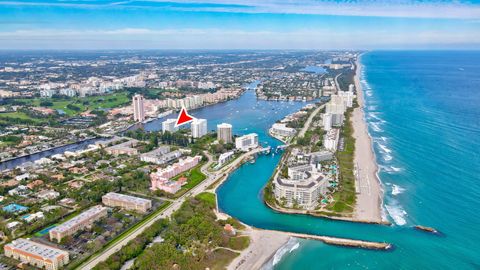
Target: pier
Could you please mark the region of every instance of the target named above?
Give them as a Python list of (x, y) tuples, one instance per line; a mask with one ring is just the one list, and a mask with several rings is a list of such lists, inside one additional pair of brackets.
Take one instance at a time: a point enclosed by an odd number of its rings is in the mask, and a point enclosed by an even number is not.
[(388, 243), (382, 242), (376, 242), (360, 240), (351, 239), (326, 236), (313, 235), (307, 234), (288, 232), (280, 231), (293, 237), (312, 240), (316, 240), (321, 241), (327, 244), (347, 247), (351, 247), (368, 249), (381, 250), (388, 250), (394, 247), (393, 245)]

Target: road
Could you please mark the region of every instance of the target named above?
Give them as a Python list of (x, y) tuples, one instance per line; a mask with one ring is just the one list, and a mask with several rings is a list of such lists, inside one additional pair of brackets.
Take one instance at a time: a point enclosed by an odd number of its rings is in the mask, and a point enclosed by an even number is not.
[[(211, 173), (207, 170), (213, 162), (211, 156), (207, 154), (209, 157), (209, 161), (201, 167), (201, 171), (208, 177), (205, 180), (177, 199), (172, 202), (172, 204), (167, 207), (161, 212), (157, 213), (153, 218), (139, 227), (132, 231), (122, 239), (98, 254), (92, 257), (80, 266), (77, 269), (91, 269), (101, 262), (104, 261), (113, 254), (118, 251), (130, 241), (134, 239), (141, 234), (144, 230), (153, 225), (153, 223), (162, 218), (170, 217), (174, 212), (178, 210), (188, 197), (193, 197), (204, 191), (212, 184), (224, 175), (218, 172)], [(232, 168), (240, 164), (243, 159), (248, 156), (259, 152), (262, 150), (258, 148), (245, 153), (234, 161), (223, 168), (223, 170)]]
[(300, 131), (298, 135), (298, 139), (299, 138), (303, 137), (310, 126), (311, 123), (313, 119), (318, 113), (319, 111), (325, 107), (325, 104), (322, 104), (322, 105), (316, 108), (310, 115), (305, 123), (303, 127)]

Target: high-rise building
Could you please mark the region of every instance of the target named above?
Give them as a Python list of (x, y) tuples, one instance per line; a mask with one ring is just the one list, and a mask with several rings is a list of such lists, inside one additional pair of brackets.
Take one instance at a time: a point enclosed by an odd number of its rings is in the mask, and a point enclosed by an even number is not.
[(325, 131), (329, 131), (332, 127), (332, 114), (328, 113), (324, 113), (323, 116), (323, 128)]
[(259, 147), (258, 146), (258, 136), (256, 133), (253, 133), (249, 134), (236, 138), (235, 142), (236, 148), (243, 151), (247, 151), (253, 148)]
[(164, 132), (168, 131), (170, 132), (174, 132), (178, 130), (178, 127), (175, 127), (176, 121), (176, 119), (167, 119), (166, 121), (162, 122), (162, 131)]
[(233, 142), (232, 137), (232, 125), (231, 125), (227, 123), (224, 123), (217, 125), (217, 137), (218, 141), (222, 141), (225, 143), (231, 143)]
[(207, 134), (207, 120), (205, 119), (196, 119), (196, 118), (192, 121), (191, 126), (191, 130), (193, 139), (194, 138), (199, 138)]
[(143, 95), (135, 94), (132, 99), (134, 116), (134, 121), (141, 122), (145, 120), (144, 101)]

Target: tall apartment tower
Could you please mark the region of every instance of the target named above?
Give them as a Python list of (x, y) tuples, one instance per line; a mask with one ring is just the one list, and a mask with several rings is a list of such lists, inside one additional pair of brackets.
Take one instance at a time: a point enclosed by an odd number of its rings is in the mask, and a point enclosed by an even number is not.
[(196, 118), (192, 121), (191, 126), (191, 130), (193, 139), (194, 138), (199, 138), (207, 134), (207, 120), (205, 119), (196, 119)]
[(135, 94), (132, 99), (134, 115), (134, 121), (139, 122), (141, 122), (145, 120), (144, 101), (143, 95)]
[(217, 138), (220, 142), (221, 139), (224, 143), (231, 143), (233, 142), (232, 137), (232, 125), (226, 123), (222, 123), (222, 124), (217, 125)]

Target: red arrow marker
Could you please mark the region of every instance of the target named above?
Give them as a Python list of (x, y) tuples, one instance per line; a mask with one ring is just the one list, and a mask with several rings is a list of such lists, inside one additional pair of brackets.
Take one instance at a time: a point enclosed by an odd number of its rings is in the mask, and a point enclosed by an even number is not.
[(181, 110), (181, 111), (177, 119), (177, 121), (175, 127), (177, 127), (181, 125), (185, 124), (192, 121), (193, 119), (193, 117), (188, 114), (186, 109), (183, 106)]

